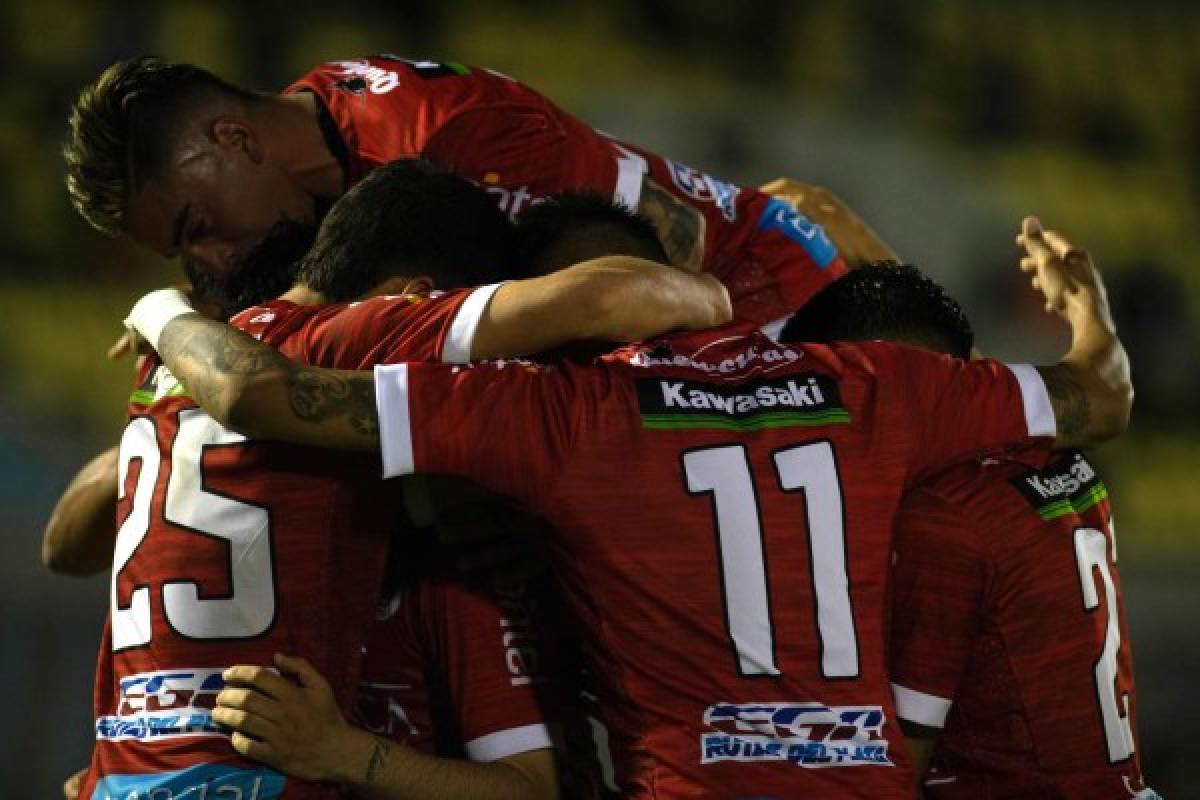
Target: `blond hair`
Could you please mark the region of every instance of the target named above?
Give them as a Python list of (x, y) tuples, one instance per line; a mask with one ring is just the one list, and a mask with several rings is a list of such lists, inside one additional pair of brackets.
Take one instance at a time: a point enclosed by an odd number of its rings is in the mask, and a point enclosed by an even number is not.
[(63, 152), (66, 168), (66, 184), (73, 206), (90, 225), (107, 234), (116, 236), (121, 232), (125, 208), (131, 194), (163, 165), (175, 128), (183, 112), (193, 107), (202, 95), (218, 92), (244, 99), (259, 99), (261, 95), (232, 85), (200, 67), (143, 56), (114, 63), (80, 91), (68, 117), (69, 133)]

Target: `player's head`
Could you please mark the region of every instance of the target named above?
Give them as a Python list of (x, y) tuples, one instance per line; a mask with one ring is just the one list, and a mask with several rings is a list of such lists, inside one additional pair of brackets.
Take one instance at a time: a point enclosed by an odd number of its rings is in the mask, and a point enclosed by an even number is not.
[(780, 338), (786, 342), (818, 342), (871, 340), (880, 339), (899, 342), (966, 359), (970, 356), (974, 338), (972, 328), (960, 305), (940, 286), (912, 266), (884, 262), (854, 270), (827, 286), (791, 317)]
[(517, 244), (514, 264), (520, 270), (531, 275), (543, 275), (573, 264), (606, 255), (628, 255), (667, 264), (667, 256), (650, 222), (598, 195), (587, 193), (572, 193), (550, 198), (525, 211), (517, 221)]
[(281, 139), (265, 134), (264, 110), (271, 98), (233, 85), (199, 67), (143, 57), (114, 63), (80, 93), (69, 115), (69, 135), (64, 147), (67, 186), (74, 206), (91, 225), (111, 235), (125, 233), (163, 255), (180, 255), (218, 275), (265, 235), (280, 219), (312, 219), (314, 200), (272, 157)]
[(299, 264), (295, 278), (336, 302), (362, 296), (387, 278), (429, 276), (439, 288), (471, 287), (502, 280), (511, 257), (513, 229), (490, 195), (468, 181), (421, 160), (399, 160), (378, 168), (338, 200), (325, 217), (311, 251)]

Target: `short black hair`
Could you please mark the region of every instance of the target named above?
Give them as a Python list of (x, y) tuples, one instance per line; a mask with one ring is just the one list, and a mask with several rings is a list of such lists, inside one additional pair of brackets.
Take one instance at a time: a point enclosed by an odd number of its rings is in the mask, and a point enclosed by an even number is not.
[(878, 262), (849, 273), (827, 286), (791, 317), (780, 336), (784, 342), (810, 342), (855, 341), (881, 339), (920, 346), (961, 358), (969, 357), (974, 341), (972, 328), (959, 303), (940, 286), (913, 266), (886, 262)]
[(645, 218), (596, 193), (576, 192), (552, 196), (532, 206), (518, 217), (514, 267), (527, 275), (542, 275), (581, 261), (606, 255), (628, 255), (666, 263), (667, 256), (652, 224)]
[(333, 204), (322, 223), (311, 251), (298, 265), (296, 278), (336, 302), (361, 296), (387, 277), (428, 275), (439, 288), (471, 287), (495, 282), (507, 276), (513, 244), (513, 227), (491, 196), (470, 182), (419, 158), (394, 161), (376, 169)]

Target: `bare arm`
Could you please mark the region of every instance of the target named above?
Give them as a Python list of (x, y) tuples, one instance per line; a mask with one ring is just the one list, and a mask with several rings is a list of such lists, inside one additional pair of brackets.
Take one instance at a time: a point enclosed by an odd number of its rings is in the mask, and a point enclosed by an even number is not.
[(647, 260), (624, 256), (608, 256), (587, 261), (544, 276), (505, 284), (496, 291), (482, 317), (474, 337), (471, 357), (481, 359), (517, 356), (540, 352), (576, 340), (633, 341), (672, 330), (707, 328), (728, 322), (733, 317), (728, 292), (718, 279), (706, 274), (693, 275)]
[(117, 476), (118, 447), (113, 447), (92, 459), (73, 478), (58, 501), (45, 528), (41, 553), (43, 564), (53, 572), (82, 577), (100, 573), (111, 565), (116, 532)]
[(219, 695), (213, 718), (235, 730), (231, 743), (238, 752), (300, 779), (342, 783), (358, 796), (375, 800), (549, 800), (557, 798), (557, 779), (552, 750), (545, 748), (486, 763), (430, 756), (348, 724), (338, 709), (332, 691), (321, 675), (304, 660), (277, 656), (275, 662), (282, 675), (261, 667), (239, 666), (226, 670), (227, 687)]
[(1022, 270), (1033, 274), (1032, 283), (1046, 297), (1046, 310), (1057, 314), (1069, 324), (1072, 334), (1071, 348), (1058, 365), (1038, 368), (1048, 389), (1056, 420), (1056, 447), (1081, 446), (1115, 437), (1127, 429), (1133, 401), (1133, 389), (1128, 358), (1116, 332), (1103, 282), (1088, 253), (1074, 246), (1058, 233), (1043, 230), (1036, 218), (1025, 218), (1017, 240), (1028, 252), (1021, 262)]
[(826, 188), (786, 178), (779, 178), (760, 187), (760, 191), (789, 203), (812, 222), (821, 225), (844, 259), (850, 270), (881, 261), (899, 261), (896, 252), (885, 242), (847, 205), (837, 196)]

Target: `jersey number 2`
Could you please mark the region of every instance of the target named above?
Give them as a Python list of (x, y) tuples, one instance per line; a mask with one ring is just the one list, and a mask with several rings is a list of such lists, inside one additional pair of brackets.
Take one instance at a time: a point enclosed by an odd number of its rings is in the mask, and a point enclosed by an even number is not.
[[(203, 639), (253, 638), (270, 629), (276, 611), (269, 513), (265, 508), (204, 489), (202, 465), (206, 448), (238, 445), (247, 439), (222, 427), (204, 412), (194, 408), (180, 411), (177, 435), (171, 447), (171, 466), (162, 510), (163, 520), (183, 532), (227, 542), (230, 593), (223, 597), (203, 597), (199, 583), (179, 577), (161, 583), (161, 602), (164, 618), (173, 631), (184, 638)], [(129, 470), (134, 460), (141, 462), (129, 514), (117, 532), (111, 587), (111, 622), (113, 651), (147, 645), (152, 639), (151, 586), (143, 584), (132, 589), (128, 606), (122, 607), (118, 588), (121, 575), (151, 529), (151, 507), (162, 466), (156, 426), (150, 417), (137, 417), (130, 422), (123, 435), (119, 453), (119, 497), (124, 501)]]
[[(727, 627), (735, 649), (740, 673), (746, 676), (773, 676), (781, 674), (776, 661), (759, 499), (745, 446), (733, 444), (684, 452), (682, 461), (689, 494), (712, 494)], [(859, 660), (848, 579), (842, 492), (832, 445), (825, 440), (777, 450), (772, 457), (781, 490), (788, 493), (802, 493), (807, 514), (807, 533), (823, 676), (827, 678), (851, 678), (859, 675)]]
[(1085, 610), (1092, 613), (1100, 607), (1101, 598), (1097, 590), (1094, 574), (1099, 573), (1104, 591), (1104, 608), (1107, 615), (1105, 643), (1101, 654), (1094, 667), (1094, 677), (1110, 762), (1115, 763), (1129, 758), (1135, 751), (1133, 733), (1129, 718), (1128, 695), (1123, 694), (1119, 704), (1117, 694), (1118, 655), (1121, 643), (1120, 627), (1117, 612), (1116, 591), (1109, 563), (1109, 551), (1108, 540), (1102, 531), (1092, 528), (1077, 528), (1074, 533), (1074, 544)]

